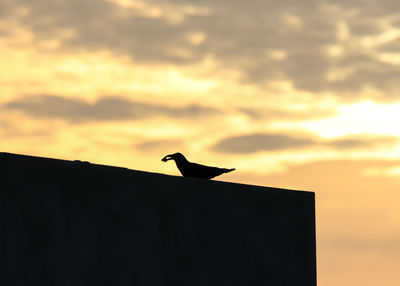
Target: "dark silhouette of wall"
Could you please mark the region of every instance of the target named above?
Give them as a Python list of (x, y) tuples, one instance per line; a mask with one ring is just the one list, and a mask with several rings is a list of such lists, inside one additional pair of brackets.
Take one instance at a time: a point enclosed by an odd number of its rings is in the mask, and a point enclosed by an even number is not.
[(178, 177), (85, 163), (0, 153), (0, 285), (11, 286), (29, 285), (54, 286), (106, 285), (111, 286), (133, 285), (138, 286), (219, 286), (228, 285), (309, 286), (316, 285), (314, 193), (262, 187), (191, 178)]

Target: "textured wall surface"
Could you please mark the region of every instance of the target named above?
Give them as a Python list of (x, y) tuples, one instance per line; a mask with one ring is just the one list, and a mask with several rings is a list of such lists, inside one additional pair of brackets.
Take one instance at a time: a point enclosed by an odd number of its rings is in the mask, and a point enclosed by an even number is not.
[(78, 286), (82, 285), (189, 286), (257, 285), (282, 286), (316, 286), (315, 222), (314, 193), (170, 176), (85, 163), (0, 153), (0, 285)]

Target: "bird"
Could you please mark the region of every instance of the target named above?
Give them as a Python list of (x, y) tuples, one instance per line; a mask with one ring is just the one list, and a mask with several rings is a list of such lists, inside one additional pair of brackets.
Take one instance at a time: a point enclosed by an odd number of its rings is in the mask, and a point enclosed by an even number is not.
[(178, 153), (171, 154), (167, 155), (161, 159), (163, 162), (167, 162), (169, 160), (175, 160), (176, 165), (180, 172), (184, 177), (192, 177), (206, 179), (211, 179), (224, 173), (227, 173), (235, 170), (235, 168), (230, 168), (232, 169), (214, 167), (193, 163), (188, 161), (183, 154), (178, 152)]

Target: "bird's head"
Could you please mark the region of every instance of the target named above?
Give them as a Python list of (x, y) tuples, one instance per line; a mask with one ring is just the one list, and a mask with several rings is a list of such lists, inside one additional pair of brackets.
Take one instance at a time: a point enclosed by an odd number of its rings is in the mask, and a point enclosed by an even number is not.
[(183, 154), (182, 154), (178, 152), (178, 153), (171, 154), (167, 155), (163, 158), (161, 159), (163, 162), (167, 162), (169, 160), (173, 160), (175, 161), (179, 160), (177, 161), (184, 159), (182, 160), (186, 160), (186, 159)]

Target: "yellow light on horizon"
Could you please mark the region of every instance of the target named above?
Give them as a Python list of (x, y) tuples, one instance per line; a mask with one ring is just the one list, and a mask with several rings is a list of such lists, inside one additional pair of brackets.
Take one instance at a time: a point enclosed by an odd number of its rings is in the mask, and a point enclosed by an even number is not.
[(299, 123), (299, 126), (316, 133), (325, 138), (332, 138), (358, 134), (382, 135), (395, 136), (400, 137), (400, 125), (397, 123), (400, 122), (400, 103), (394, 103), (388, 104), (378, 103), (371, 101), (361, 102), (338, 107), (338, 115), (324, 119), (320, 119)]

